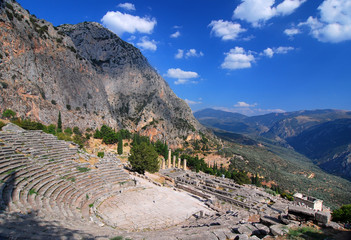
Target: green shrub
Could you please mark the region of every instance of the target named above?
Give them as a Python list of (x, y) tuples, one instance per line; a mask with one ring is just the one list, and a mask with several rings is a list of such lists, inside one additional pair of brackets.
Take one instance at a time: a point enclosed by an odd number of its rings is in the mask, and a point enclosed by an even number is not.
[(51, 102), (54, 106), (55, 105), (58, 103), (54, 100), (51, 100)]
[(67, 110), (71, 110), (71, 105), (67, 104), (66, 106)]
[(56, 135), (59, 140), (70, 141), (72, 141), (72, 139), (70, 135), (60, 132), (61, 133), (57, 133)]
[(2, 117), (8, 119), (13, 118), (17, 115), (16, 112), (12, 111), (14, 110), (9, 109), (5, 109), (2, 115)]
[(73, 128), (73, 133), (77, 135), (81, 135), (83, 133), (81, 133), (79, 128), (76, 126)]
[(30, 189), (29, 194), (30, 195), (36, 194), (37, 195), (38, 194), (34, 188), (32, 189)]
[(80, 135), (74, 135), (73, 140), (74, 143), (78, 144), (80, 148), (84, 148), (83, 147), (86, 141), (86, 139)]
[(7, 89), (8, 88), (8, 84), (5, 82), (0, 82), (0, 86), (1, 85), (3, 89)]
[(334, 210), (332, 214), (333, 221), (338, 221), (346, 223), (348, 222), (351, 223), (351, 204), (341, 206), (339, 209)]
[(67, 127), (64, 131), (65, 134), (72, 135), (73, 133), (71, 128), (69, 127)]
[(103, 158), (104, 156), (104, 152), (98, 152), (97, 155), (98, 157)]
[(47, 133), (49, 133), (55, 135), (56, 133), (56, 125), (54, 124), (50, 124), (47, 129)]
[(3, 128), (6, 124), (4, 122), (0, 121), (0, 130), (2, 130), (2, 126)]
[(91, 170), (90, 168), (84, 167), (77, 167), (77, 170), (80, 172), (87, 172)]

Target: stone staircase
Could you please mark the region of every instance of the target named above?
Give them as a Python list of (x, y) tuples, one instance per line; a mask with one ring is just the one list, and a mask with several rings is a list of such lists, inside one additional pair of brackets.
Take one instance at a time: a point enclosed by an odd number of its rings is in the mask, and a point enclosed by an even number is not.
[[(122, 168), (121, 162), (113, 156), (106, 157), (93, 166), (86, 162), (82, 163), (79, 160), (78, 148), (72, 144), (59, 140), (55, 136), (39, 131), (27, 131), (19, 129), (15, 131), (11, 128), (4, 127), (0, 134), (0, 238), (11, 236), (16, 239), (37, 238), (32, 235), (35, 230), (30, 227), (19, 224), (7, 224), (17, 218), (18, 222), (29, 221), (41, 232), (43, 227), (59, 229), (69, 235), (76, 234), (80, 238), (88, 238), (93, 237), (89, 233), (94, 232), (94, 238), (99, 235), (99, 231), (104, 234), (103, 230), (93, 221), (94, 217), (92, 208), (100, 197), (117, 193), (124, 187), (133, 186), (133, 182), (129, 176)], [(45, 231), (38, 235), (37, 239), (52, 239), (52, 234), (48, 232), (45, 238)]]

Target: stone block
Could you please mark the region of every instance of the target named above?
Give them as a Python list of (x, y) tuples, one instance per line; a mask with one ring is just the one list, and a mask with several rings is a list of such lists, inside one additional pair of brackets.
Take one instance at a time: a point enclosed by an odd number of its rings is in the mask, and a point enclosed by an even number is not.
[(315, 213), (314, 210), (308, 208), (297, 206), (289, 206), (289, 211), (288, 209), (289, 214), (294, 214), (300, 216), (304, 216), (308, 218), (313, 218), (315, 217)]
[(245, 234), (241, 234), (239, 235), (234, 239), (237, 240), (249, 240), (249, 237)]
[(240, 234), (246, 234), (247, 236), (251, 236), (254, 232), (258, 231), (256, 227), (252, 225), (247, 223), (248, 224), (244, 224), (238, 225), (238, 227), (234, 230)]
[(279, 219), (271, 216), (267, 216), (268, 215), (264, 216), (261, 216), (260, 220), (261, 222), (262, 223), (268, 226), (273, 225), (279, 224), (282, 222)]
[[(264, 225), (259, 223), (255, 223), (254, 225), (257, 229), (259, 231), (259, 235), (265, 235), (269, 234), (270, 230), (267, 226)], [(255, 235), (257, 235), (256, 233)]]
[(342, 228), (338, 223), (331, 221), (325, 225), (325, 227), (330, 228), (337, 230), (343, 229)]
[(331, 214), (328, 212), (317, 212), (315, 215), (315, 219), (318, 223), (327, 224), (330, 222), (331, 218)]
[(277, 236), (282, 236), (288, 232), (288, 227), (284, 225), (280, 224), (276, 224), (278, 225), (274, 225), (270, 226), (270, 230), (272, 234), (272, 235)]

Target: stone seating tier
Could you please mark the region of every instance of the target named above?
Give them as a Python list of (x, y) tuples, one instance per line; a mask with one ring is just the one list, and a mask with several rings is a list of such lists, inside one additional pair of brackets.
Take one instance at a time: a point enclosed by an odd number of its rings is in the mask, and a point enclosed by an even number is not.
[(0, 132), (0, 138), (3, 144), (0, 145), (0, 188), (1, 206), (9, 214), (16, 212), (28, 213), (32, 211), (38, 211), (38, 215), (45, 219), (56, 220), (60, 221), (60, 225), (82, 227), (90, 224), (90, 205), (104, 195), (113, 193), (113, 189), (117, 189), (122, 186), (124, 182), (130, 182), (130, 178), (128, 174), (120, 168), (121, 162), (117, 160), (107, 161), (103, 159), (97, 164), (97, 169), (93, 168), (87, 172), (79, 172), (78, 167), (90, 167), (88, 163), (78, 163), (77, 148), (71, 148), (68, 143), (59, 140), (54, 136), (39, 131), (9, 132)]

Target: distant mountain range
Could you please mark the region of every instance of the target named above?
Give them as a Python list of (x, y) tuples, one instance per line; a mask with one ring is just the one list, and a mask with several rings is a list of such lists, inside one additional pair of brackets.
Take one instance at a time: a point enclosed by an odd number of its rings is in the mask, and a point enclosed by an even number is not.
[[(232, 134), (237, 139), (242, 141), (243, 137), (239, 138), (238, 134), (242, 134), (257, 140), (261, 140), (268, 139), (282, 146), (293, 149), (309, 158), (324, 170), (331, 173), (351, 180), (351, 111), (335, 110), (328, 109), (324, 110), (309, 110), (281, 113), (272, 113), (264, 115), (250, 117), (240, 114), (211, 109), (205, 109), (194, 113), (194, 115), (202, 124), (215, 130), (216, 135), (226, 138)], [(222, 132), (224, 131), (231, 132), (231, 134)], [(251, 142), (246, 139), (245, 142)]]

